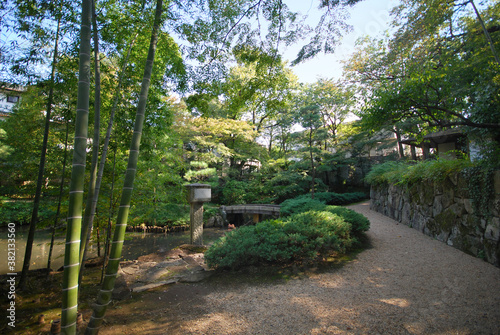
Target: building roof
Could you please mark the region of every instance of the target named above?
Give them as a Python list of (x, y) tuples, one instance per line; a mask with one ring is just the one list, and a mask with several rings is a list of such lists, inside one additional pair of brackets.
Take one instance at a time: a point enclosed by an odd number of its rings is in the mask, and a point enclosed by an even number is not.
[(7, 85), (3, 85), (1, 86), (0, 87), (0, 91), (8, 91), (13, 92), (24, 93), (26, 90), (27, 89), (21, 86)]
[(428, 134), (424, 136), (423, 141), (420, 141), (415, 138), (404, 139), (399, 142), (410, 145), (418, 146), (422, 143), (426, 143), (432, 148), (436, 148), (440, 144), (445, 143), (456, 142), (460, 138), (466, 137), (466, 135), (461, 128), (454, 128), (441, 131)]

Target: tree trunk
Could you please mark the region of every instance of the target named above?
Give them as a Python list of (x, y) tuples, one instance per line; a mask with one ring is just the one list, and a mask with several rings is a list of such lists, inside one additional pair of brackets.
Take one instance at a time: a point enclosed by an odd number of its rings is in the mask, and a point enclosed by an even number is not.
[(270, 135), (269, 144), (268, 151), (270, 154), (272, 150), (273, 138), (273, 132), (274, 128), (273, 127), (269, 128), (271, 129), (270, 131)]
[(66, 120), (66, 133), (64, 153), (61, 181), (58, 200), (58, 204), (57, 208), (56, 215), (52, 229), (51, 241), (50, 243), (48, 259), (47, 265), (47, 269), (51, 269), (51, 259), (52, 255), (55, 236), (55, 231), (56, 227), (60, 214), (60, 210), (65, 178), (65, 174), (67, 158), (67, 147), (69, 131), (69, 120)]
[(150, 45), (143, 78), (132, 140), (129, 153), (128, 164), (120, 204), (110, 255), (103, 284), (94, 307), (94, 311), (86, 330), (86, 334), (97, 334), (108, 305), (110, 302), (119, 265), (126, 228), (131, 199), (134, 180), (137, 167), (140, 143), (141, 138), (149, 87), (161, 21), (162, 7), (162, 0), (157, 1), (154, 25), (152, 32)]
[(315, 183), (316, 171), (314, 163), (313, 150), (312, 151), (313, 139), (312, 141), (313, 132), (310, 128), (309, 139), (310, 157), (312, 174), (311, 189), (311, 199), (314, 199), (315, 191)]
[[(100, 234), (99, 225), (97, 225), (96, 227), (96, 231), (97, 247), (97, 257), (99, 257), (101, 256), (100, 239)], [(82, 271), (81, 269), (81, 271), (80, 274)]]
[(469, 0), (469, 1), (473, 7), (475, 13), (482, 28), (489, 45), (493, 55), (498, 65), (500, 65), (500, 58), (494, 46), (494, 44), (481, 16), (475, 5), (473, 0)]
[(115, 178), (116, 156), (117, 146), (115, 146), (114, 151), (113, 165), (112, 172), (112, 178), (110, 190), (109, 213), (107, 226), (106, 233), (106, 237), (104, 249), (104, 255), (102, 271), (101, 275), (100, 284), (104, 283), (103, 282), (105, 267), (107, 263), (110, 251), (110, 245), (112, 225), (112, 221), (114, 214), (114, 209), (113, 198)]
[(396, 127), (394, 127), (394, 131), (396, 136), (398, 147), (399, 158), (402, 159), (404, 158), (404, 151), (403, 146), (401, 142), (401, 135), (399, 131)]
[(19, 283), (19, 289), (24, 290), (26, 285), (26, 281), (28, 274), (30, 264), (35, 231), (38, 220), (38, 213), (41, 195), (47, 148), (49, 132), (51, 109), (52, 111), (54, 85), (57, 59), (58, 55), (58, 45), (59, 39), (61, 18), (59, 16), (58, 20), (55, 40), (54, 45), (54, 51), (52, 63), (51, 75), (49, 85), (50, 85), (46, 111), (44, 135), (43, 140), (39, 166), (37, 182), (29, 232), (27, 240), (25, 253), (22, 271)]
[(85, 175), (86, 152), (87, 142), (90, 87), (90, 44), (91, 0), (82, 0), (80, 56), (77, 107), (75, 126), (75, 134), (71, 181), (70, 187), (67, 229), (62, 292), (61, 331), (65, 334), (75, 334), (78, 308), (78, 282), (80, 259), (79, 255), (81, 234), (82, 209)]
[(83, 223), (81, 230), (80, 259), (79, 285), (81, 282), (85, 265), (86, 252), (90, 238), (94, 219), (95, 204), (93, 204), (95, 196), (97, 172), (97, 168), (99, 155), (100, 128), (101, 84), (99, 49), (97, 26), (95, 8), (95, 1), (93, 0), (92, 3), (92, 20), (93, 30), (94, 52), (95, 89), (94, 96), (94, 127), (92, 157), (90, 176), (89, 187), (87, 194)]
[(415, 161), (417, 160), (416, 147), (414, 145), (410, 145), (412, 146), (410, 147), (412, 160)]
[[(85, 212), (85, 217), (88, 222), (83, 224), (88, 224), (85, 235), (82, 227), (82, 236), (86, 237), (86, 242), (83, 249), (81, 247), (80, 256), (82, 262), (88, 243), (90, 232), (94, 219), (99, 196), (102, 179), (112, 130), (114, 120), (114, 116), (117, 108), (120, 97), (120, 93), (122, 84), (126, 71), (125, 71), (129, 60), (132, 48), (138, 35), (136, 33), (129, 47), (128, 52), (121, 70), (118, 83), (115, 94), (113, 106), (111, 110), (110, 117), (108, 124), (101, 157), (99, 163), (99, 167), (92, 194), (92, 198), (90, 198), (90, 191), (87, 200), (87, 206)], [(94, 38), (98, 38), (95, 35)], [(97, 82), (96, 84), (96, 90), (97, 88)], [(93, 167), (92, 171), (94, 171)]]

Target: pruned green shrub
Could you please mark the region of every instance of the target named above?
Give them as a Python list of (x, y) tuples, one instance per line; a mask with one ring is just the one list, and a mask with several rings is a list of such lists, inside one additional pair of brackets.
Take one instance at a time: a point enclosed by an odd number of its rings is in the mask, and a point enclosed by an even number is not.
[(324, 210), (337, 215), (343, 218), (347, 222), (351, 225), (351, 230), (354, 235), (359, 235), (360, 233), (368, 231), (370, 227), (370, 221), (363, 215), (352, 210), (351, 209), (339, 206), (326, 206)]
[(370, 224), (367, 218), (349, 209), (337, 206), (327, 205), (332, 203), (341, 204), (360, 201), (366, 198), (365, 193), (354, 193), (340, 194), (329, 192), (317, 192), (315, 199), (311, 199), (310, 195), (301, 195), (295, 198), (284, 201), (281, 205), (281, 211), (282, 219), (265, 221), (253, 226), (245, 226), (228, 233), (209, 248), (205, 254), (205, 260), (210, 267), (235, 269), (245, 266), (259, 264), (289, 264), (295, 262), (309, 262), (336, 252), (344, 252), (357, 242), (356, 238), (369, 229)]
[(287, 200), (281, 203), (280, 208), (280, 214), (284, 217), (303, 212), (313, 210), (322, 210), (326, 206), (324, 202), (314, 199), (314, 200), (309, 197), (299, 196), (299, 197)]
[(298, 194), (305, 194), (310, 186), (310, 182), (305, 175), (293, 170), (285, 170), (275, 174), (272, 178), (266, 181), (263, 185), (263, 191), (271, 196), (273, 200), (279, 203), (287, 199), (292, 198)]
[(220, 239), (209, 248), (205, 254), (205, 259), (208, 265), (213, 268), (224, 268), (237, 269), (243, 266), (259, 264), (289, 264), (293, 262), (310, 262), (336, 252), (343, 252), (351, 246), (355, 239), (351, 235), (351, 224), (338, 215), (328, 211), (311, 211), (290, 216), (284, 220), (273, 220), (261, 222), (254, 226), (245, 226), (229, 233)]
[(292, 199), (288, 199), (281, 203), (281, 215), (286, 216), (311, 210), (322, 210), (327, 205), (345, 205), (361, 201), (368, 198), (364, 192), (347, 193), (319, 192), (315, 194), (315, 198), (311, 199), (311, 194), (301, 195)]
[[(362, 192), (344, 193), (324, 192), (320, 192), (315, 194), (315, 199), (323, 202), (328, 205), (345, 205), (355, 203), (364, 200), (368, 198), (367, 194)], [(306, 197), (310, 197), (310, 194), (307, 194)]]

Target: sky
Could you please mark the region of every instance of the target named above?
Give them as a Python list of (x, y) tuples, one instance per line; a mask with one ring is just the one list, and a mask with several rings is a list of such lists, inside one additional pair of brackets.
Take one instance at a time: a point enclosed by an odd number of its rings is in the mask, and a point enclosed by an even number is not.
[[(390, 10), (400, 2), (396, 0), (364, 0), (357, 4), (349, 10), (351, 17), (347, 22), (352, 26), (353, 31), (343, 37), (341, 45), (337, 47), (335, 53), (326, 55), (321, 54), (312, 59), (291, 68), (299, 78), (299, 81), (305, 83), (313, 83), (319, 78), (340, 78), (342, 75), (342, 65), (339, 61), (347, 59), (354, 50), (355, 41), (360, 37), (367, 35), (374, 37), (382, 37), (385, 32), (389, 27), (390, 19)], [(314, 0), (295, 0), (287, 2), (290, 7), (300, 11), (304, 14), (308, 12), (312, 20), (318, 11), (317, 6), (318, 2)], [(287, 49), (285, 53), (285, 59), (292, 60), (300, 48), (299, 46)]]
[[(319, 78), (340, 78), (342, 74), (342, 67), (340, 60), (348, 59), (349, 55), (354, 51), (354, 43), (361, 36), (368, 35), (372, 37), (381, 36), (389, 27), (390, 16), (389, 13), (392, 8), (399, 3), (399, 0), (364, 0), (349, 9), (351, 18), (347, 22), (352, 26), (353, 31), (343, 37), (341, 45), (337, 47), (335, 53), (326, 55), (322, 54), (318, 55), (312, 59), (307, 61), (292, 68), (295, 74), (299, 77), (299, 81), (305, 83), (310, 83), (314, 82)], [(319, 19), (320, 13), (318, 8), (319, 0), (285, 0), (292, 11), (298, 11), (309, 16), (311, 25), (315, 26)], [(284, 57), (290, 61), (294, 59), (300, 49), (300, 44), (286, 50)], [(2, 41), (7, 37), (2, 35)]]

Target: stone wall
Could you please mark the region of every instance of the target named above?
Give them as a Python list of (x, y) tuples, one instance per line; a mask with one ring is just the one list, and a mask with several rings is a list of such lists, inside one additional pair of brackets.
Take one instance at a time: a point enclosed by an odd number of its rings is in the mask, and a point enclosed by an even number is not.
[(395, 220), (411, 227), (474, 256), (483, 258), (487, 261), (500, 267), (500, 170), (494, 174), (494, 188), (495, 196), (489, 200), (489, 209), (490, 215), (480, 216), (475, 213), (475, 207), (469, 193), (467, 180), (464, 175), (458, 174), (440, 183), (424, 182), (409, 186), (386, 185), (373, 185), (370, 192), (371, 204), (371, 209), (390, 217)]

